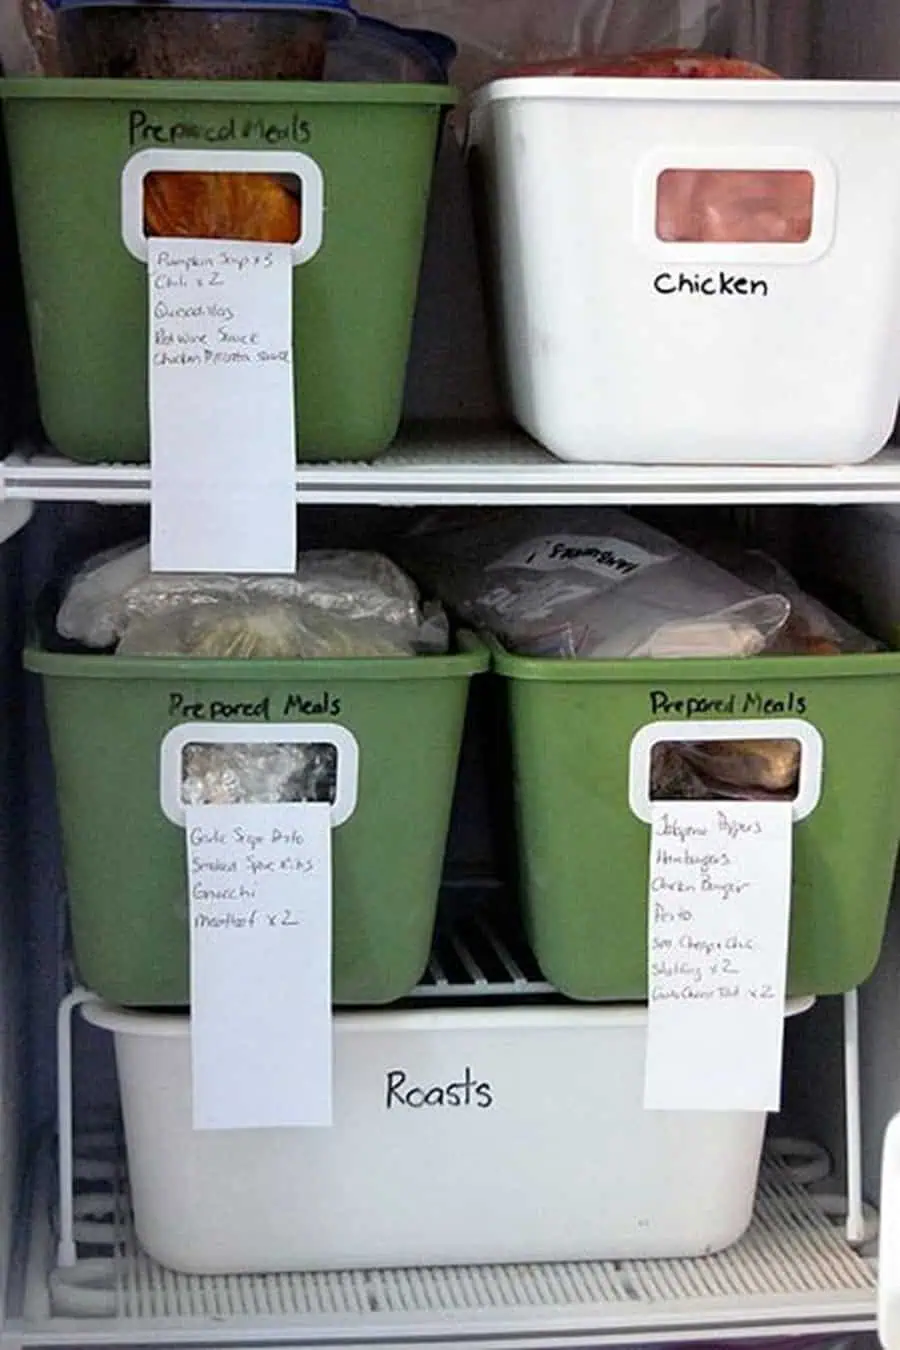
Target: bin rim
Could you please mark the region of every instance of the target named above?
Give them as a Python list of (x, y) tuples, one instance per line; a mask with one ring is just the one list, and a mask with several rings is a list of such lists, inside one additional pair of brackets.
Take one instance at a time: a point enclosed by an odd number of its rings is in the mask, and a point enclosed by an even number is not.
[(832, 656), (804, 655), (763, 655), (745, 658), (708, 657), (688, 658), (577, 659), (552, 657), (519, 656), (509, 651), (496, 639), (488, 638), (492, 669), (506, 679), (557, 684), (603, 684), (614, 683), (641, 684), (701, 682), (706, 683), (762, 682), (783, 683), (787, 680), (807, 681), (812, 678), (876, 678), (900, 674), (900, 651), (843, 654)]
[[(467, 1010), (464, 1005), (445, 1005), (431, 1009), (401, 1004), (381, 1007), (375, 1010), (340, 1007), (335, 1014), (336, 1021), (360, 1033), (377, 1034), (383, 1030), (387, 1019), (407, 1029), (432, 1029), (437, 1025), (462, 1020), (485, 1027), (497, 1028), (508, 1024), (508, 1009), (485, 1007)], [(170, 1011), (126, 1008), (100, 999), (92, 999), (79, 1005), (82, 1016), (92, 1025), (115, 1034), (145, 1039), (188, 1039), (190, 1034), (190, 1014), (188, 1010)], [(645, 1002), (610, 1004), (598, 1003), (569, 1003), (515, 1008), (517, 1026), (585, 1027), (602, 1028), (647, 1027), (648, 1009)], [(786, 997), (784, 1008), (785, 1020), (797, 1017), (812, 1009), (816, 1002), (816, 995)]]
[(555, 101), (569, 104), (586, 103), (698, 104), (705, 105), (764, 104), (783, 108), (790, 105), (875, 105), (889, 111), (900, 104), (900, 82), (893, 80), (819, 80), (805, 79), (755, 80), (728, 78), (709, 80), (642, 77), (535, 74), (526, 76), (500, 76), (482, 86), (472, 99), (472, 114), (482, 114), (486, 108), (502, 102)]
[(304, 683), (321, 680), (332, 681), (384, 682), (471, 677), (488, 669), (491, 656), (485, 644), (465, 629), (455, 636), (455, 650), (445, 655), (418, 655), (410, 657), (377, 657), (304, 659), (195, 659), (190, 657), (120, 656), (108, 652), (82, 653), (48, 651), (33, 633), (22, 655), (25, 670), (47, 677), (128, 681), (139, 679), (159, 682), (177, 679), (198, 682), (237, 682)]
[(455, 106), (460, 96), (454, 86), (423, 83), (382, 84), (373, 82), (248, 81), (115, 79), (28, 76), (0, 79), (0, 100), (16, 101), (27, 100), (134, 103), (141, 105), (164, 103), (190, 103), (295, 104), (305, 108), (317, 104)]

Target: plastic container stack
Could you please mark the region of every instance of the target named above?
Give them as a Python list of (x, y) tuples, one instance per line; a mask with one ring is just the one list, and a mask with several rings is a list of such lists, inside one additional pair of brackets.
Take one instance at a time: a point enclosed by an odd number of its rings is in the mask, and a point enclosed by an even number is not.
[[(456, 100), (445, 79), (449, 49), (432, 36), (422, 43), (369, 26), (351, 40), (353, 16), (345, 0), (218, 9), (205, 4), (94, 6), (60, 3), (58, 42), (43, 62), (63, 78), (6, 79), (1, 85), (42, 416), (46, 432), (59, 451), (81, 462), (142, 461), (149, 459), (146, 238), (163, 236), (253, 238), (295, 246), (293, 298), (298, 456), (301, 460), (372, 459), (388, 447), (398, 427), (436, 146), (443, 114)], [(371, 54), (376, 72), (389, 69), (404, 83), (322, 81), (326, 60), (345, 72), (366, 63)], [(284, 165), (283, 176), (273, 174), (272, 151)], [(327, 183), (327, 219), (317, 183)], [(327, 58), (327, 36), (336, 29), (333, 51)]]
[[(647, 1110), (649, 833), (655, 802), (789, 802), (794, 826), (787, 998), (775, 1023), (866, 979), (880, 951), (900, 830), (900, 658), (810, 598), (777, 562), (710, 538), (683, 540), (618, 511), (418, 517), (387, 550), (301, 548), (291, 575), (152, 573), (144, 541), (86, 560), (39, 604), (24, 664), (42, 680), (56, 779), (76, 969), (96, 997), (84, 1016), (115, 1039), (137, 1235), (150, 1256), (180, 1271), (214, 1274), (450, 1263), (687, 1257), (733, 1244), (750, 1223), (766, 1124), (765, 1110)], [(896, 417), (900, 296), (899, 86), (791, 83), (745, 63), (668, 53), (611, 63), (541, 55), (475, 96), (469, 140), (475, 182), (485, 193), (489, 261), (513, 412), (525, 428), (561, 459), (661, 463), (851, 463), (877, 453)], [(147, 254), (149, 238), (255, 240), (293, 246), (292, 322), (299, 459), (373, 459), (398, 430), (437, 137), (457, 95), (447, 82), (453, 39), (354, 14), (345, 0), (22, 1), (28, 59), (0, 83), (43, 422), (57, 450), (85, 463), (149, 459)], [(189, 807), (327, 803), (332, 827), (333, 1127), (197, 1130), (192, 1112), (198, 1021), (185, 826)], [(513, 750), (497, 794), (515, 798), (519, 909), (536, 963), (554, 995), (515, 1001), (423, 999), (471, 681), (492, 666)]]

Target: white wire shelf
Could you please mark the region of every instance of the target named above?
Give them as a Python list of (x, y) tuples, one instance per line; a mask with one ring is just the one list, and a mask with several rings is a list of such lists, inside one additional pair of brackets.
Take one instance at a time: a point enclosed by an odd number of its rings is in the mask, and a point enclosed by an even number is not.
[[(556, 460), (520, 433), (469, 430), (407, 433), (387, 455), (372, 464), (349, 463), (305, 464), (296, 469), (297, 501), (309, 505), (520, 505), (605, 503), (622, 505), (703, 504), (833, 504), (900, 502), (900, 448), (891, 446), (865, 465), (837, 467), (575, 465)], [(77, 501), (129, 505), (150, 501), (150, 471), (148, 465), (81, 465), (52, 455), (16, 453), (0, 465), (0, 497), (12, 501)]]
[(428, 966), (412, 997), (416, 1001), (468, 1001), (474, 999), (514, 999), (522, 997), (552, 998), (555, 992), (552, 985), (544, 980), (526, 943), (515, 931), (506, 931), (510, 926), (481, 906), (460, 921), (441, 926), (436, 934)]
[(142, 1253), (135, 1240), (124, 1161), (111, 1132), (82, 1139), (76, 1171), (79, 1264), (69, 1271), (53, 1271), (56, 1236), (52, 1210), (53, 1180), (48, 1153), (37, 1170), (19, 1310), (7, 1324), (4, 1344), (28, 1347), (159, 1345), (340, 1347), (345, 1350), (440, 1346), (442, 1350), (584, 1350), (604, 1344), (872, 1331), (875, 1324), (875, 1266), (855, 1253), (819, 1203), (776, 1162), (766, 1163), (752, 1227), (742, 1241), (724, 1253), (694, 1260), (380, 1270), (222, 1278), (182, 1276), (162, 1268)]

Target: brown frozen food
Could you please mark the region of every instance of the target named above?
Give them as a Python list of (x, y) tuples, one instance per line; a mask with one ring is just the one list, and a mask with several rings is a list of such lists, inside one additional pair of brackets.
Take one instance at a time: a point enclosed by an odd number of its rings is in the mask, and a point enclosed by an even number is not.
[(747, 740), (691, 742), (679, 747), (688, 763), (705, 778), (717, 780), (719, 784), (762, 789), (767, 792), (785, 792), (795, 784), (799, 775), (801, 751), (799, 743), (793, 740), (747, 739)]
[(144, 224), (147, 237), (211, 238), (293, 244), (300, 236), (301, 209), (298, 197), (272, 176), (259, 173), (232, 173), (163, 171), (147, 174), (144, 187)]
[[(726, 774), (740, 763), (740, 749), (757, 743), (731, 743), (739, 752), (719, 762), (713, 753), (705, 757), (702, 752), (710, 747), (692, 743), (668, 742), (654, 745), (651, 757), (650, 780), (650, 799), (656, 801), (747, 801), (770, 802), (795, 800), (797, 790), (797, 774), (785, 786), (774, 788), (755, 782), (729, 782), (714, 776), (714, 771), (724, 765)], [(739, 778), (739, 773), (731, 772), (732, 779)]]
[(323, 14), (276, 8), (229, 10), (175, 7), (165, 4), (139, 4), (128, 6), (99, 5), (62, 10), (59, 15), (60, 58), (64, 75), (104, 78), (321, 80), (324, 68), (328, 19)]
[(596, 56), (568, 57), (519, 65), (503, 74), (510, 77), (537, 77), (541, 76), (706, 79), (736, 78), (743, 79), (779, 79), (774, 71), (753, 62), (680, 48), (668, 48), (605, 58)]

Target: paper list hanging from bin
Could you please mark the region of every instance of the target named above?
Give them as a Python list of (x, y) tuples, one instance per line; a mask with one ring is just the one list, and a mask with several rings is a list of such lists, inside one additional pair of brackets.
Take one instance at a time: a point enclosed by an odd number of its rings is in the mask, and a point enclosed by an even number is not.
[(186, 806), (187, 876), (190, 900), (190, 989), (194, 1128), (214, 1130), (327, 1126), (332, 1122), (332, 923), (331, 806), (326, 803)]
[(649, 1011), (645, 1079), (645, 1106), (651, 1110), (771, 1111), (779, 1109), (791, 894), (793, 803), (671, 801), (654, 803), (650, 847), (648, 914)]
[(149, 306), (149, 387), (152, 482), (151, 511), (151, 566), (162, 571), (292, 572), (296, 555), (294, 360), (292, 334), (292, 246), (177, 238), (148, 240)]

